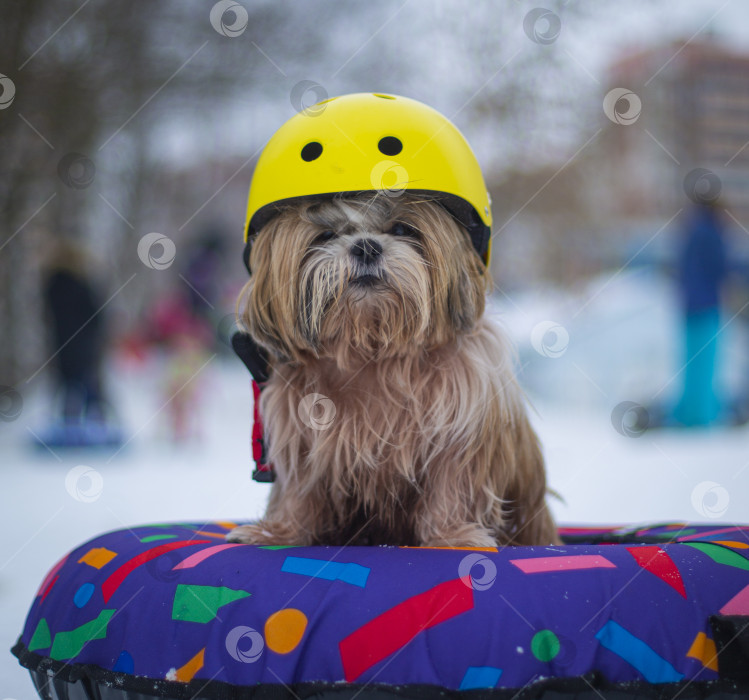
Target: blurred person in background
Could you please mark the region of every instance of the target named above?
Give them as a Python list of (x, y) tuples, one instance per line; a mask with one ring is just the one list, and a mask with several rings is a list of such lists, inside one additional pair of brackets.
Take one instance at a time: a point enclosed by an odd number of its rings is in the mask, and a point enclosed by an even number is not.
[(70, 238), (61, 237), (53, 243), (48, 261), (43, 269), (42, 294), (47, 314), (52, 357), (56, 369), (60, 398), (60, 415), (42, 435), (42, 442), (62, 446), (89, 446), (120, 443), (120, 433), (109, 421), (109, 406), (104, 397), (101, 380), (101, 368), (106, 342), (106, 332), (101, 299), (89, 275), (87, 256), (82, 246)]
[(715, 386), (717, 354), (720, 330), (721, 296), (727, 274), (727, 260), (724, 228), (717, 202), (694, 203), (687, 214), (677, 260), (677, 277), (682, 315), (683, 349), (683, 388), (681, 396), (673, 411), (673, 421), (682, 426), (706, 426), (725, 420), (727, 407)]
[(187, 262), (184, 273), (184, 277), (188, 284), (188, 296), (192, 313), (211, 322), (214, 310), (221, 303), (223, 289), (226, 285), (224, 273), (226, 269), (226, 243), (222, 228), (218, 224), (212, 223), (203, 228), (195, 243), (191, 245), (187, 255)]
[(153, 363), (153, 370), (158, 378), (159, 413), (163, 412), (163, 435), (174, 444), (197, 442), (202, 439), (201, 430), (203, 419), (201, 412), (202, 398), (209, 389), (203, 370), (222, 347), (215, 328), (227, 287), (224, 262), (225, 244), (220, 225), (210, 224), (201, 231), (195, 242), (185, 244), (183, 255), (186, 261), (181, 267), (179, 273), (152, 298), (138, 316), (138, 323), (121, 337), (120, 348), (138, 363)]
[(161, 354), (163, 363), (160, 386), (162, 406), (165, 406), (170, 440), (175, 443), (183, 443), (200, 439), (201, 417), (200, 413), (201, 399), (205, 386), (202, 370), (210, 359), (210, 350), (214, 340), (214, 333), (209, 323), (202, 317), (194, 313), (191, 302), (191, 298), (186, 285), (175, 287), (161, 295), (151, 306), (146, 322), (146, 337), (149, 344)]

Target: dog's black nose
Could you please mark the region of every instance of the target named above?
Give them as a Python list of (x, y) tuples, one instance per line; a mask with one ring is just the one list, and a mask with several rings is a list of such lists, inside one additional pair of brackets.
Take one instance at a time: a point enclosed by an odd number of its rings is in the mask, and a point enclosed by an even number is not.
[(373, 239), (362, 238), (355, 241), (351, 249), (352, 256), (360, 259), (363, 264), (373, 264), (382, 253), (382, 247), (380, 243)]

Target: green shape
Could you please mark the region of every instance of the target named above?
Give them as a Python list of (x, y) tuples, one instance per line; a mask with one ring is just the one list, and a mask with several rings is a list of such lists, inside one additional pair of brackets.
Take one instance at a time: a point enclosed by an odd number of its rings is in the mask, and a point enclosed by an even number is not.
[(250, 592), (225, 587), (178, 584), (175, 592), (172, 613), (172, 619), (192, 622), (207, 623), (215, 618), (219, 609), (227, 604), (250, 596)]
[(116, 611), (112, 609), (101, 611), (98, 617), (70, 631), (58, 632), (55, 636), (50, 653), (50, 657), (56, 660), (71, 659), (78, 655), (87, 643), (92, 640), (105, 638), (108, 623)]
[(561, 648), (560, 642), (556, 634), (552, 631), (548, 629), (544, 629), (537, 632), (533, 637), (531, 641), (531, 651), (537, 659), (543, 662), (548, 662), (555, 658), (558, 654)]
[(28, 646), (28, 651), (34, 651), (38, 649), (45, 649), (50, 647), (52, 642), (50, 630), (47, 622), (45, 618), (42, 618), (39, 622), (33, 634)]
[(153, 541), (169, 539), (173, 539), (177, 537), (177, 535), (171, 534), (157, 534), (155, 535), (151, 535), (140, 539), (140, 543), (148, 543)]
[(704, 553), (714, 561), (718, 563), (749, 571), (749, 560), (745, 559), (742, 555), (732, 550), (716, 544), (700, 542), (688, 542), (681, 543), (694, 548)]
[(686, 529), (674, 530), (673, 531), (655, 534), (648, 535), (648, 537), (657, 537), (658, 539), (669, 540), (678, 540), (678, 538), (690, 535), (696, 532), (696, 528), (690, 528)]
[(291, 548), (296, 548), (300, 546), (292, 545), (267, 545), (265, 546), (261, 546), (258, 548), (262, 549), (273, 550), (277, 550)]

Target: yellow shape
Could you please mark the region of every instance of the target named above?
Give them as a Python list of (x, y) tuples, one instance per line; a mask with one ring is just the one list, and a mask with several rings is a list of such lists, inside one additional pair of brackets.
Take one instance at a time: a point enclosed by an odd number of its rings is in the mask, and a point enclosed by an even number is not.
[(174, 680), (185, 682), (191, 681), (196, 673), (204, 666), (204, 656), (205, 648), (203, 648), (185, 664), (177, 670), (174, 676)]
[(225, 534), (209, 532), (204, 531), (197, 529), (192, 531), (196, 533), (203, 537), (211, 537), (222, 540), (225, 540)]
[(280, 654), (288, 653), (297, 647), (305, 632), (308, 620), (302, 611), (292, 608), (286, 608), (278, 611), (269, 616), (265, 624), (264, 630), (266, 645), (273, 651)]
[(705, 667), (714, 671), (718, 672), (717, 653), (716, 646), (714, 640), (708, 638), (703, 632), (699, 632), (696, 636), (686, 655), (688, 657), (694, 658), (702, 662)]
[(94, 568), (100, 569), (118, 555), (114, 552), (104, 547), (94, 548), (90, 550), (78, 560), (78, 563), (85, 563)]
[(215, 525), (216, 524), (228, 530), (231, 530), (238, 526), (237, 525), (237, 524), (233, 522), (225, 521), (215, 521)]
[(714, 543), (740, 549), (745, 549), (749, 548), (749, 544), (744, 542), (728, 540), (721, 540), (719, 541), (714, 541)]

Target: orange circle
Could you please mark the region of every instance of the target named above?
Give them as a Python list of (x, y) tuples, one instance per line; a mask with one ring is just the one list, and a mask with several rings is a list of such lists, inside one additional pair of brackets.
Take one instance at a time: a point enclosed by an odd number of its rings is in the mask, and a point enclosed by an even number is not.
[(308, 621), (304, 613), (298, 609), (287, 608), (277, 611), (268, 617), (265, 624), (264, 631), (266, 644), (270, 650), (280, 654), (285, 654), (295, 649), (303, 637)]

